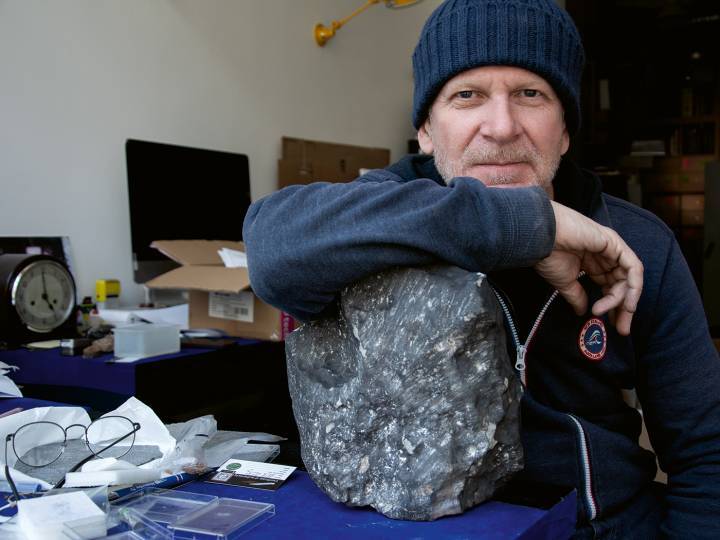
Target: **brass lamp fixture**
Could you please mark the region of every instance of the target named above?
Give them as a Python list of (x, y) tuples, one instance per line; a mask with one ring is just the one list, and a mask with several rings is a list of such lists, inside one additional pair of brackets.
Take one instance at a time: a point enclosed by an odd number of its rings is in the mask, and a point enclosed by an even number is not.
[(314, 35), (316, 43), (322, 47), (335, 35), (336, 31), (344, 25), (351, 19), (364, 11), (374, 5), (383, 2), (387, 8), (394, 9), (408, 7), (420, 2), (422, 0), (367, 0), (365, 4), (346, 17), (340, 20), (332, 21), (331, 26), (325, 26), (321, 23), (317, 24), (314, 29)]

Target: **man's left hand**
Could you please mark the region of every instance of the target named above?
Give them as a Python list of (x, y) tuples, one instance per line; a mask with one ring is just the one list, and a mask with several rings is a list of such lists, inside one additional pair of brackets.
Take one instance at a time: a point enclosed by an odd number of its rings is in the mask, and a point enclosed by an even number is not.
[(578, 279), (582, 270), (595, 282), (600, 285), (604, 296), (593, 305), (592, 313), (599, 316), (608, 312), (620, 335), (629, 335), (632, 320), (643, 287), (643, 265), (636, 255), (615, 231), (599, 224), (571, 209), (553, 201), (556, 223), (556, 236), (554, 248), (550, 255), (535, 265), (536, 271), (568, 301), (579, 316), (587, 311), (587, 296)]

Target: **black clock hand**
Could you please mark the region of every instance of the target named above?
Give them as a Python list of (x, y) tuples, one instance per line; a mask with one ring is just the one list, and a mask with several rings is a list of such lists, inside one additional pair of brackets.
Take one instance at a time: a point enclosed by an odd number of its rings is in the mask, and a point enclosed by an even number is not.
[(50, 307), (51, 311), (54, 311), (54, 307), (50, 301), (47, 293), (47, 289), (44, 270), (41, 274), (43, 288), (43, 292), (41, 296), (42, 299), (45, 300), (49, 307)]

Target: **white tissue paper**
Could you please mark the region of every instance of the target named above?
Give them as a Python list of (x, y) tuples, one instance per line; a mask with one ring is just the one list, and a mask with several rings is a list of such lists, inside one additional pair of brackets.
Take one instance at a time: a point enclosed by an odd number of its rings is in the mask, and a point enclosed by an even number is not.
[(16, 371), (20, 368), (17, 367), (19, 366), (9, 365), (4, 362), (0, 361), (0, 374), (5, 375), (10, 372), (12, 371)]
[(166, 425), (169, 431), (177, 441), (174, 451), (168, 454), (159, 466), (163, 468), (163, 472), (168, 475), (182, 473), (186, 468), (207, 467), (205, 456), (205, 446), (217, 431), (217, 423), (213, 415), (205, 415), (184, 422)]
[[(103, 416), (124, 416), (132, 421), (140, 424), (141, 428), (135, 435), (135, 445), (156, 445), (163, 456), (134, 469), (152, 470), (152, 472), (137, 475), (154, 479), (160, 476), (160, 464), (175, 448), (176, 442), (154, 411), (135, 397), (131, 397), (119, 407)], [(24, 424), (40, 421), (53, 422), (63, 427), (73, 424), (89, 425), (91, 421), (86, 411), (80, 407), (41, 407), (20, 412), (0, 419), (0, 437), (4, 440), (7, 435), (13, 433)], [(16, 481), (40, 483), (46, 490), (51, 487), (47, 482), (24, 475), (18, 471), (11, 470), (12, 477)], [(73, 480), (74, 485), (82, 485), (82, 472), (74, 473)], [(8, 465), (12, 467), (17, 459), (14, 452), (8, 451)], [(82, 430), (78, 428), (70, 431), (70, 437), (82, 437)], [(27, 441), (31, 445), (39, 445), (47, 443), (40, 437), (33, 441)], [(102, 485), (95, 483), (89, 483), (85, 486)], [(89, 478), (96, 473), (89, 473)], [(95, 476), (96, 483), (99, 476)], [(123, 478), (129, 478), (128, 474)]]
[[(141, 425), (141, 429), (135, 434), (135, 444), (142, 445), (153, 445), (157, 446), (162, 454), (162, 459), (175, 449), (176, 441), (165, 426), (152, 409), (143, 403), (135, 397), (131, 397), (116, 409), (102, 416), (123, 416)], [(156, 460), (142, 466), (149, 469)]]
[[(96, 465), (85, 465), (81, 471), (66, 475), (66, 487), (81, 486), (117, 485), (150, 482), (158, 479), (162, 476), (161, 463), (175, 450), (176, 442), (160, 419), (156, 415), (153, 410), (135, 397), (131, 397), (116, 409), (102, 416), (123, 416), (134, 422), (140, 423), (141, 428), (135, 435), (134, 445), (148, 445), (157, 446), (162, 455), (157, 459), (139, 466), (130, 465), (126, 468), (117, 467), (118, 461), (113, 462), (104, 460), (98, 467), (115, 463), (117, 468), (113, 470), (99, 471), (95, 469)], [(131, 439), (120, 443), (130, 444)]]
[(22, 393), (13, 381), (7, 375), (9, 372), (18, 370), (19, 368), (13, 365), (9, 365), (0, 361), (0, 398), (7, 397), (22, 397)]

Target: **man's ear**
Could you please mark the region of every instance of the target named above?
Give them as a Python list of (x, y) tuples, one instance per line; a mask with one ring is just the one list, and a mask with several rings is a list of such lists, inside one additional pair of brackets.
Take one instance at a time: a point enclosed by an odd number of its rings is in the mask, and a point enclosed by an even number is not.
[(431, 137), (429, 131), (429, 125), (430, 119), (428, 117), (419, 129), (418, 132), (418, 140), (420, 148), (424, 154), (431, 155), (433, 152), (433, 145)]
[(567, 128), (565, 127), (563, 131), (561, 143), (561, 155), (565, 155), (569, 148), (570, 142), (570, 140)]

